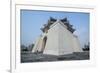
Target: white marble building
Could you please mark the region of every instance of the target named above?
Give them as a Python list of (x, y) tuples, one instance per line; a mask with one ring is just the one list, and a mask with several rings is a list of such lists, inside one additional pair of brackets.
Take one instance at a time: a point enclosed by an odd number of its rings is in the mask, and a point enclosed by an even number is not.
[(74, 26), (70, 25), (70, 24), (68, 20), (66, 19), (68, 18), (60, 19), (62, 20), (57, 20), (51, 17), (49, 21), (48, 19), (48, 23), (44, 25), (45, 26), (41, 29), (43, 32), (43, 34), (42, 35), (38, 37), (36, 41), (33, 49), (32, 52), (42, 52), (44, 54), (57, 55), (61, 55), (70, 54), (74, 52), (82, 52), (82, 49), (81, 49), (79, 41), (77, 36), (72, 33), (76, 30), (72, 28)]

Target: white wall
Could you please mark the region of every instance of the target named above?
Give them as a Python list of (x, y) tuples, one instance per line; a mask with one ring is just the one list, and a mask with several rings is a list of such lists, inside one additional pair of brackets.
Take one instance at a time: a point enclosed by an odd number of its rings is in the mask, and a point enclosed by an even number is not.
[(59, 35), (58, 37), (59, 33), (59, 30), (58, 32), (59, 27), (56, 25), (52, 27), (48, 30), (47, 36), (47, 40), (44, 52), (44, 54), (50, 54), (55, 55), (59, 55), (59, 40), (58, 42)]
[(72, 35), (74, 34), (72, 33), (68, 30), (67, 29), (67, 28), (62, 22), (58, 20), (59, 21), (57, 21), (53, 24), (51, 26), (49, 30), (48, 29), (47, 37), (46, 48), (45, 46), (44, 54), (59, 55), (70, 54), (74, 52), (83, 52), (81, 51), (82, 49), (80, 47), (79, 41), (77, 40), (79, 39)]

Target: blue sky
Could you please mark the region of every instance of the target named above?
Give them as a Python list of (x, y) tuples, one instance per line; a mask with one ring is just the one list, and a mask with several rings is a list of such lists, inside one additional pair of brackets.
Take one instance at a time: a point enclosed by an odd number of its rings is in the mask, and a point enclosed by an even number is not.
[(82, 46), (87, 43), (89, 42), (89, 17), (90, 17), (89, 13), (71, 12), (58, 12), (46, 11), (42, 11), (26, 10), (21, 10), (20, 14), (21, 12), (21, 44), (23, 44), (27, 46), (30, 44), (34, 43), (36, 38), (41, 34), (42, 34), (42, 31), (39, 29), (44, 26), (43, 25), (47, 23), (48, 19), (51, 17), (58, 19), (62, 19), (66, 17), (67, 17), (68, 21), (69, 19), (70, 24), (74, 25), (72, 26), (77, 30), (73, 33), (77, 35), (80, 41), (81, 46)]

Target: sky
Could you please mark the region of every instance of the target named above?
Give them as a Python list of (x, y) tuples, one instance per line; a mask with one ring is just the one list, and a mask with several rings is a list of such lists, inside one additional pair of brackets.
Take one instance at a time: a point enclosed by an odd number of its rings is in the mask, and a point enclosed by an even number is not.
[(20, 16), (21, 22), (21, 26), (20, 24), (21, 28), (21, 46), (22, 44), (26, 46), (27, 46), (35, 42), (36, 38), (43, 33), (42, 32), (40, 29), (42, 27), (43, 27), (44, 24), (46, 24), (49, 18), (52, 17), (56, 19), (62, 19), (66, 17), (67, 17), (67, 20), (68, 18), (70, 24), (74, 26), (72, 27), (76, 29), (77, 30), (73, 33), (78, 36), (81, 46), (82, 47), (89, 42), (89, 21), (90, 15), (89, 13), (75, 12), (60, 12), (60, 11), (58, 12), (54, 11), (56, 12), (52, 11), (38, 11), (34, 10), (36, 11), (32, 10), (22, 10), (20, 11), (21, 17)]

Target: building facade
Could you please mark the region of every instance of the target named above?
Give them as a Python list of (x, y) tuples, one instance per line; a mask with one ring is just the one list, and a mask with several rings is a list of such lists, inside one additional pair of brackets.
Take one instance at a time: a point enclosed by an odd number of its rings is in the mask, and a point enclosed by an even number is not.
[(70, 54), (74, 52), (82, 52), (82, 49), (81, 49), (79, 41), (77, 36), (73, 34), (75, 30), (72, 25), (71, 25), (67, 19), (68, 18), (61, 19), (59, 20), (58, 18), (58, 20), (51, 17), (50, 16), (50, 20), (49, 18), (47, 25), (46, 23), (43, 28), (40, 29), (43, 31), (43, 34), (38, 37), (33, 48), (32, 52), (40, 52), (44, 54), (57, 55), (61, 55)]

